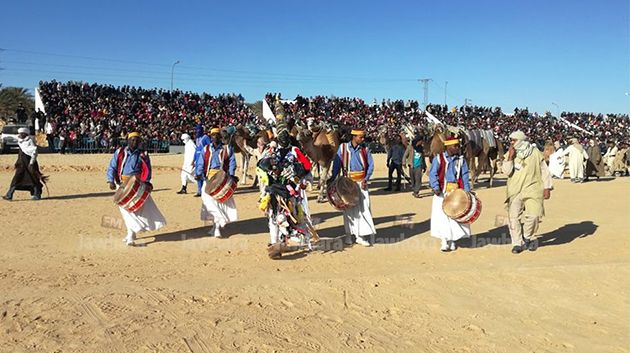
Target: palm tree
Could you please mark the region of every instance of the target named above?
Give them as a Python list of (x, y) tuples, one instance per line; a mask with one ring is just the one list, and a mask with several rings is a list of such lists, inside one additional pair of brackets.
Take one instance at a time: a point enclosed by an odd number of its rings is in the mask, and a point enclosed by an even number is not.
[(34, 100), (33, 96), (28, 89), (19, 87), (0, 87), (0, 120), (6, 120), (15, 114), (16, 110), (21, 103), (24, 106), (28, 113), (30, 113), (34, 106)]

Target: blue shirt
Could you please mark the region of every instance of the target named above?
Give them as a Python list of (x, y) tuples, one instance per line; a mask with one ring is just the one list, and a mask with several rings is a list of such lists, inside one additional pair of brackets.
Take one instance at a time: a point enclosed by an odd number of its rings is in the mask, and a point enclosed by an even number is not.
[[(363, 171), (364, 169), (362, 162), (361, 149), (367, 147), (357, 146), (356, 148), (352, 146), (351, 142), (346, 143), (349, 154), (349, 171)], [(339, 147), (339, 148), (333, 162), (332, 178), (335, 178), (339, 173), (341, 169), (342, 165), (342, 151), (343, 145)], [(373, 159), (370, 151), (367, 149), (367, 169), (366, 173), (365, 180), (368, 181), (373, 173), (374, 167)]]
[[(135, 175), (140, 175), (142, 171), (142, 165), (140, 157), (141, 150), (137, 149), (132, 152), (129, 147), (125, 147), (123, 151), (127, 151), (127, 157), (122, 167), (122, 175), (128, 176)], [(107, 170), (107, 182), (114, 182), (116, 177), (118, 157), (122, 149), (117, 149), (114, 153)], [(152, 176), (151, 163), (148, 154), (145, 154), (145, 156), (149, 173), (146, 181), (149, 182)]]
[(414, 150), (413, 159), (413, 168), (420, 168), (423, 166), (424, 162), (424, 158), (423, 154), (419, 152)]
[[(455, 159), (461, 158), (461, 167), (460, 172), (463, 182), (465, 191), (470, 191), (469, 172), (467, 164), (465, 160), (462, 156), (449, 156), (447, 152), (444, 152), (444, 156), (447, 163), (447, 167), (445, 171), (445, 182), (450, 182), (457, 183)], [(433, 160), (431, 166), (429, 176), (429, 184), (433, 190), (438, 190), (441, 192), (438, 179), (439, 155), (436, 155)]]
[(194, 160), (197, 161), (198, 157), (201, 153), (204, 147), (207, 145), (211, 144), (211, 140), (210, 137), (204, 134), (202, 137), (199, 137), (195, 139), (195, 156)]
[[(221, 164), (220, 155), (224, 145), (220, 143), (216, 146), (210, 143), (209, 147), (211, 150), (210, 169), (222, 169)], [(195, 169), (196, 175), (205, 175), (204, 164), (204, 154), (202, 150), (197, 156), (195, 165)], [(228, 147), (228, 160), (229, 164), (227, 173), (233, 176), (235, 174), (236, 164), (236, 160), (232, 149)]]
[(199, 137), (195, 139), (196, 148), (197, 152), (199, 152), (207, 145), (211, 144), (211, 140), (209, 136), (204, 134), (202, 137)]

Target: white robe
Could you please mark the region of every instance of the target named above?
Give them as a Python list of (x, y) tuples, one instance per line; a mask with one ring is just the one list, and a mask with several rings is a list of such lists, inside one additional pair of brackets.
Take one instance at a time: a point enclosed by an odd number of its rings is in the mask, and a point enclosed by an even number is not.
[(164, 217), (157, 207), (157, 206), (151, 196), (149, 196), (142, 207), (134, 212), (130, 212), (123, 208), (119, 207), (122, 216), (128, 230), (137, 233), (141, 231), (148, 231), (157, 230), (166, 225), (166, 221)]
[(195, 151), (196, 147), (193, 141), (189, 140), (185, 142), (185, 146), (184, 161), (182, 167), (181, 176), (181, 180), (182, 186), (186, 186), (189, 181), (195, 184), (196, 182), (194, 174), (194, 165)]
[(371, 212), (370, 204), (369, 191), (361, 189), (359, 203), (353, 208), (346, 209), (343, 213), (344, 224), (346, 235), (352, 235), (364, 237), (375, 235), (376, 232)]
[(233, 195), (223, 203), (220, 203), (205, 192), (206, 186), (206, 182), (204, 181), (201, 198), (202, 199), (201, 216), (201, 221), (206, 221), (213, 220), (215, 225), (217, 225), (222, 228), (228, 223), (238, 221), (238, 215)]
[(563, 179), (564, 169), (565, 171), (564, 149), (560, 148), (550, 155), (549, 160), (549, 164), (548, 168), (552, 176), (553, 176), (559, 179)]
[(193, 175), (193, 167), (188, 168), (184, 167), (182, 167), (181, 176), (180, 174), (181, 180), (181, 182), (182, 186), (186, 186), (188, 182), (190, 182), (194, 184), (196, 183), (196, 180)]
[(459, 223), (447, 216), (444, 212), (442, 208), (444, 197), (435, 195), (434, 194), (432, 202), (432, 208), (430, 224), (431, 230), (431, 236), (448, 241), (454, 241), (463, 238), (470, 237), (471, 233), (470, 225)]
[(577, 179), (579, 180), (584, 179), (584, 160), (589, 158), (584, 149), (580, 150), (572, 144), (564, 151), (564, 155), (568, 155), (568, 162), (570, 177), (572, 179)]

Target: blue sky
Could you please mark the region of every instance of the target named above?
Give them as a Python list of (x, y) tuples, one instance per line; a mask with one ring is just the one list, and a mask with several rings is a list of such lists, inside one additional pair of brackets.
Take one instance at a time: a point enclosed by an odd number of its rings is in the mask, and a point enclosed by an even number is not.
[(23, 0), (3, 3), (0, 19), (3, 27), (0, 39), (0, 82), (4, 86), (35, 87), (40, 79), (72, 80), (169, 88), (172, 62), (180, 60), (174, 71), (175, 88), (216, 94), (234, 92), (242, 93), (248, 101), (258, 100), (267, 92), (282, 92), (285, 97), (317, 95), (358, 96), (367, 100), (387, 98), (422, 99), (423, 93), (419, 78), (433, 78), (429, 88), (429, 102), (444, 103), (444, 83), (448, 80), (447, 101), (449, 105), (462, 105), (466, 97), (475, 104), (502, 107), (506, 110), (526, 106), (535, 111), (556, 111), (555, 101), (563, 111), (630, 112), (630, 66), (630, 9), (628, 0), (546, 1), (278, 1), (266, 2), (240, 1), (34, 1)]

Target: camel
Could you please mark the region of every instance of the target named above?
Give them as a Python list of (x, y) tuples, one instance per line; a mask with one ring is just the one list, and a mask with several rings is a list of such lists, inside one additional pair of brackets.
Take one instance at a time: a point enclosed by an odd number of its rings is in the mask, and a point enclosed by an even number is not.
[(252, 155), (251, 151), (257, 148), (257, 142), (259, 138), (262, 138), (265, 144), (269, 143), (269, 138), (266, 130), (261, 130), (254, 134), (246, 127), (240, 124), (234, 128), (237, 130), (231, 135), (223, 128), (222, 133), (223, 138), (233, 149), (234, 153), (240, 153), (241, 159), (242, 178), (240, 180), (240, 184), (243, 185), (247, 184), (249, 162)]
[(296, 128), (298, 132), (297, 139), (301, 146), (303, 151), (314, 163), (313, 167), (317, 165), (320, 169), (318, 186), (319, 190), (317, 202), (326, 202), (326, 182), (329, 176), (330, 167), (340, 145), (340, 136), (339, 131), (333, 130), (327, 133), (326, 127), (320, 126), (316, 129), (309, 129), (296, 124)]
[[(388, 135), (387, 127), (384, 125), (379, 128), (376, 139), (381, 146), (385, 149), (385, 153), (388, 153), (392, 143), (392, 137)], [(413, 138), (413, 136), (410, 137), (406, 134), (401, 132), (397, 135), (401, 138), (401, 141), (406, 148), (408, 144)]]
[(495, 139), (495, 147), (491, 147), (489, 142), (485, 137), (481, 139), (481, 146), (468, 138), (468, 134), (464, 134), (464, 141), (463, 145), (465, 150), (464, 155), (466, 156), (471, 172), (471, 179), (473, 184), (478, 181), (480, 174), (484, 172), (489, 172), (489, 186), (493, 187), (494, 176), (497, 172), (499, 168), (499, 164), (502, 160), (504, 155), (504, 151), (502, 143), (497, 139)]
[[(462, 142), (461, 145), (461, 150), (466, 160), (469, 167), (471, 184), (471, 188), (473, 188), (479, 177), (482, 172), (489, 172), (489, 186), (493, 187), (494, 176), (498, 170), (499, 166), (499, 162), (503, 159), (504, 151), (502, 144), (498, 139), (495, 139), (496, 147), (491, 147), (485, 137), (481, 139), (481, 144), (470, 139), (468, 134), (463, 129), (459, 129), (458, 136)], [(444, 147), (443, 142), (445, 138), (441, 127), (436, 127), (431, 139), (425, 142), (425, 151), (430, 151), (431, 162), (434, 156), (444, 151)], [(474, 132), (476, 130), (469, 130)]]

